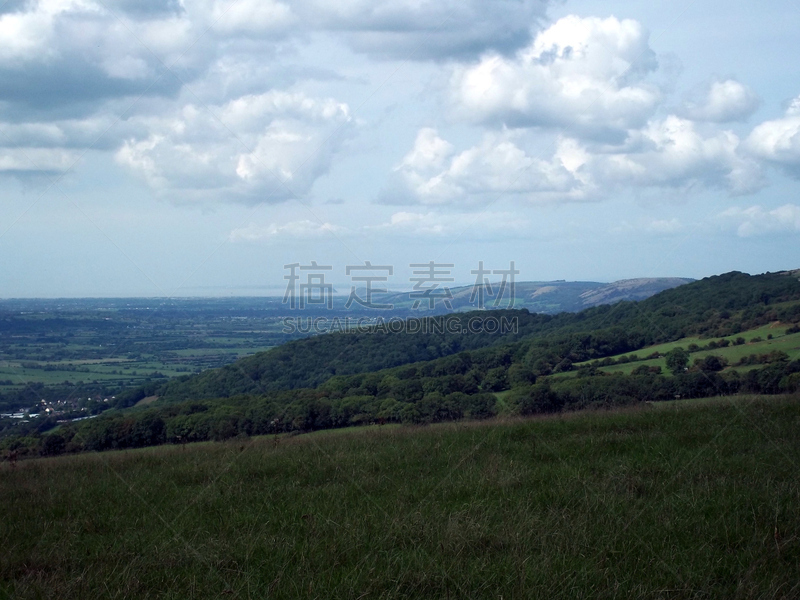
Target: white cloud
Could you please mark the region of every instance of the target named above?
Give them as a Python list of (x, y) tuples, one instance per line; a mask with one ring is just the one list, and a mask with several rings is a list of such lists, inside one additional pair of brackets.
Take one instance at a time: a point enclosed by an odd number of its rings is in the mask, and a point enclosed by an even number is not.
[(211, 2), (204, 0), (189, 0), (187, 10), (195, 9), (201, 14), (205, 14), (208, 24), (213, 27), (215, 33), (228, 35), (235, 34), (243, 34), (264, 37), (277, 32), (282, 32), (296, 24), (297, 16), (293, 14), (290, 5), (272, 0), (238, 0), (234, 3), (218, 0)]
[(649, 186), (687, 189), (692, 187), (723, 188), (735, 194), (751, 193), (761, 188), (763, 181), (759, 165), (741, 152), (739, 137), (726, 130), (706, 137), (699, 133), (693, 122), (674, 116), (652, 121), (640, 131), (631, 132), (624, 148), (594, 155), (590, 160), (590, 169), (596, 178), (609, 185), (641, 187)]
[(28, 10), (8, 12), (0, 15), (0, 62), (14, 62), (37, 58), (52, 58), (57, 51), (52, 43), (56, 36), (56, 29), (59, 18), (64, 14), (93, 12), (91, 3), (79, 0), (42, 0), (29, 3)]
[(236, 200), (250, 203), (279, 201), (307, 194), (316, 179), (327, 171), (334, 156), (343, 141), (352, 131), (353, 123), (347, 106), (330, 99), (320, 100), (296, 93), (270, 92), (265, 94), (244, 96), (220, 106), (211, 107), (211, 112), (189, 104), (170, 117), (141, 118), (138, 123), (149, 131), (146, 136), (129, 139), (116, 154), (117, 161), (142, 176), (155, 191), (169, 198), (181, 200)]
[[(313, 32), (328, 32), (358, 50), (376, 56), (421, 60), (475, 56), (488, 48), (511, 49), (525, 44), (537, 19), (543, 16), (548, 0), (497, 0), (491, 4), (478, 0), (347, 0), (333, 3), (326, 0), (235, 0), (22, 0), (0, 12), (0, 101), (15, 104), (19, 110), (90, 110), (107, 99), (132, 96), (168, 96), (207, 73), (210, 67), (229, 56), (262, 60), (286, 40), (305, 43)], [(173, 67), (173, 74), (165, 75), (165, 65)]]
[(505, 212), (483, 212), (476, 214), (462, 214), (444, 213), (432, 211), (423, 213), (402, 211), (393, 214), (389, 221), (375, 226), (366, 226), (364, 230), (385, 234), (414, 237), (432, 238), (462, 236), (466, 239), (509, 239), (524, 232), (529, 225), (527, 221), (516, 214)]
[(459, 153), (433, 129), (426, 128), (419, 131), (414, 147), (395, 169), (395, 176), (383, 199), (387, 203), (415, 203), (432, 205), (457, 203), (472, 204), (483, 202), (499, 195), (518, 195), (531, 200), (569, 199), (576, 200), (585, 199), (588, 193), (586, 181), (578, 171), (581, 165), (580, 149), (569, 140), (563, 140), (553, 159), (547, 161), (532, 157), (514, 143), (512, 134), (487, 134), (480, 144)]
[(724, 222), (733, 223), (737, 228), (737, 232), (740, 237), (747, 237), (779, 233), (791, 233), (800, 232), (800, 206), (792, 204), (787, 204), (769, 211), (758, 205), (745, 208), (734, 207), (723, 212), (718, 217)]
[(795, 177), (800, 178), (800, 95), (792, 101), (783, 118), (767, 121), (755, 127), (746, 142), (748, 148), (756, 156), (780, 167)]
[(80, 158), (78, 153), (60, 149), (22, 147), (24, 148), (0, 148), (0, 173), (23, 174), (48, 173), (60, 173), (66, 171)]
[(502, 123), (514, 127), (540, 126), (565, 128), (573, 132), (595, 135), (602, 133), (622, 135), (626, 129), (640, 126), (650, 117), (660, 100), (660, 93), (654, 86), (646, 83), (645, 78), (657, 65), (654, 54), (648, 44), (648, 35), (638, 22), (631, 20), (588, 18), (570, 16), (562, 19), (537, 35), (531, 45), (519, 51), (511, 59), (495, 53), (485, 56), (475, 65), (455, 68), (451, 81), (452, 100), (460, 115), (482, 123)]
[(641, 219), (635, 222), (624, 220), (610, 230), (610, 233), (620, 235), (638, 235), (643, 233), (649, 236), (669, 236), (677, 234), (684, 230), (684, 224), (676, 217), (671, 219)]
[(670, 219), (657, 219), (651, 221), (645, 225), (645, 230), (649, 232), (666, 235), (678, 233), (683, 229), (683, 226), (679, 219), (675, 218)]
[(713, 81), (703, 92), (703, 97), (697, 100), (686, 102), (683, 108), (683, 114), (689, 118), (696, 121), (725, 122), (746, 120), (758, 108), (760, 101), (757, 95), (748, 87), (732, 79)]
[(173, 77), (157, 77), (165, 71), (162, 62), (181, 68), (183, 78), (194, 79), (211, 57), (206, 44), (190, 44), (197, 37), (192, 22), (173, 13), (158, 13), (145, 20), (129, 17), (125, 12), (111, 12), (105, 3), (88, 0), (31, 0), (15, 11), (0, 13), (0, 100), (24, 113), (77, 111), (85, 115), (110, 98), (144, 95), (155, 96), (174, 93), (182, 84)]
[(300, 220), (281, 225), (271, 224), (263, 226), (251, 225), (231, 231), (228, 239), (233, 242), (250, 242), (284, 238), (301, 239), (313, 239), (349, 232), (346, 228), (326, 222), (322, 223), (308, 220)]
[(519, 132), (487, 133), (480, 144), (460, 152), (431, 128), (420, 130), (414, 145), (395, 170), (380, 200), (388, 204), (462, 205), (477, 204), (500, 197), (514, 196), (531, 201), (571, 202), (593, 200), (619, 189), (662, 188), (689, 190), (696, 187), (724, 189), (733, 194), (751, 193), (763, 186), (763, 178), (759, 164), (741, 151), (739, 138), (731, 132), (725, 131), (706, 136), (700, 134), (693, 122), (673, 116), (649, 122), (642, 130), (628, 130), (626, 144), (610, 146), (584, 143), (567, 137), (558, 138), (552, 157), (539, 158), (529, 155), (517, 143), (524, 134)]

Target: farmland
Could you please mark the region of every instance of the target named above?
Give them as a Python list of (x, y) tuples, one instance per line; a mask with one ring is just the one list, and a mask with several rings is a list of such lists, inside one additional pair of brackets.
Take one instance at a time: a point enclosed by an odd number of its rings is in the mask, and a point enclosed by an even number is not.
[(109, 386), (135, 386), (151, 377), (169, 377), (230, 363), (240, 357), (270, 348), (286, 340), (273, 303), (281, 304), (273, 299), (197, 300), (40, 300), (0, 302), (0, 393), (18, 390), (32, 383), (51, 385), (94, 381)]

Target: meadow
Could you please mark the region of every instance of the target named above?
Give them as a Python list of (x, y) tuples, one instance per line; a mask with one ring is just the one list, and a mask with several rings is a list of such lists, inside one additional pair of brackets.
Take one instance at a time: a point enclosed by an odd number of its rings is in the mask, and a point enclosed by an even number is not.
[[(690, 356), (690, 365), (696, 359), (712, 355), (723, 357), (733, 365), (742, 358), (754, 354), (759, 355), (777, 351), (785, 352), (790, 360), (800, 359), (800, 333), (786, 334), (786, 325), (777, 327), (769, 325), (729, 336), (713, 338), (714, 341), (727, 340), (731, 345), (719, 348), (694, 352)], [(685, 350), (693, 343), (701, 347), (707, 345), (712, 339), (702, 339), (698, 337), (686, 337), (672, 342), (650, 346), (633, 353), (615, 355), (608, 357), (614, 360), (634, 354), (640, 359), (654, 353), (659, 353), (661, 358), (638, 360), (621, 364), (599, 367), (601, 372), (630, 374), (636, 368), (643, 365), (650, 367), (661, 367), (664, 374), (669, 374), (664, 356), (668, 352), (679, 347)], [(728, 369), (742, 372), (755, 368), (751, 366), (732, 366)], [(573, 364), (575, 369), (588, 365), (591, 361)], [(733, 345), (736, 338), (743, 338), (746, 342), (741, 345)], [(555, 377), (568, 377), (574, 375), (568, 372), (556, 374)]]
[(4, 513), (0, 530), (0, 596), (19, 598), (551, 598), (798, 598), (800, 592), (800, 397), (739, 397), (667, 402), (611, 411), (571, 413), (538, 418), (434, 425), (424, 427), (382, 426), (305, 434), (27, 460), (0, 466), (0, 505)]

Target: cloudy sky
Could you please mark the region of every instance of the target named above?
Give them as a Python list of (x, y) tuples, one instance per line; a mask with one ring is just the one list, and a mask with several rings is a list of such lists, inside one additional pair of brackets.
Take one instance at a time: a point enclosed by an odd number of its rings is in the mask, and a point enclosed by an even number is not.
[(504, 269), (513, 260), (523, 280), (577, 279), (603, 281), (642, 276), (704, 276), (731, 270), (761, 272), (800, 267), (800, 5), (796, 0), (673, 2), (563, 0), (87, 0), (0, 0), (0, 297), (234, 295), (280, 291), (287, 263), (333, 265), (329, 280), (344, 286), (346, 265), (394, 265), (391, 287), (407, 288), (413, 262), (452, 263), (455, 281), (469, 283), (480, 260), (490, 269)]

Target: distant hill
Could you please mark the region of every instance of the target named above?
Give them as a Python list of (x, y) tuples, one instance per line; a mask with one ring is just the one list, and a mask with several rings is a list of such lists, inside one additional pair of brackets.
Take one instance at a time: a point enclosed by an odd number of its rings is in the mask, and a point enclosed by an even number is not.
[[(586, 284), (555, 282), (518, 288), (517, 295), (524, 293), (533, 301), (550, 295), (569, 294), (577, 302), (602, 303), (576, 313), (537, 314), (525, 309), (497, 313), (469, 312), (450, 315), (446, 318), (461, 321), (459, 327), (414, 335), (387, 332), (335, 333), (297, 340), (258, 354), (244, 358), (222, 368), (153, 385), (153, 389), (140, 390), (133, 397), (123, 396), (126, 405), (151, 395), (173, 400), (228, 397), (240, 394), (258, 394), (301, 388), (315, 388), (334, 376), (373, 372), (409, 364), (439, 360), (463, 352), (477, 352), (516, 345), (514, 352), (528, 354), (525, 360), (532, 368), (538, 361), (552, 368), (566, 358), (573, 362), (637, 350), (649, 344), (671, 341), (689, 335), (726, 335), (740, 329), (774, 303), (800, 299), (800, 283), (795, 275), (787, 272), (752, 276), (745, 273), (733, 272), (671, 288), (640, 302), (627, 301), (611, 306), (603, 303), (624, 294), (647, 293), (661, 280), (637, 280), (633, 283), (619, 282), (588, 289)], [(500, 314), (516, 318), (519, 326), (515, 333), (452, 333), (475, 316), (486, 316)]]
[[(643, 300), (665, 290), (674, 288), (695, 281), (688, 278), (638, 278), (617, 281), (611, 283), (572, 281), (516, 282), (514, 308), (523, 309), (538, 313), (555, 314), (562, 312), (577, 312), (587, 308), (627, 300)], [(478, 306), (475, 297), (475, 286), (464, 286), (449, 289), (453, 296), (452, 304), (455, 311), (475, 310)], [(405, 308), (410, 308), (413, 302), (408, 292), (396, 292), (377, 296), (379, 302), (393, 304), (396, 310), (401, 311)], [(486, 309), (493, 308), (494, 297), (498, 294), (499, 282), (485, 286)], [(508, 290), (506, 296), (499, 304), (500, 309), (508, 305)], [(445, 311), (439, 302), (439, 310), (430, 312), (438, 313)]]
[(581, 308), (615, 303), (624, 300), (643, 300), (663, 291), (693, 282), (693, 279), (681, 278), (638, 278), (622, 280), (603, 285), (595, 289), (587, 291), (581, 294), (580, 299)]

